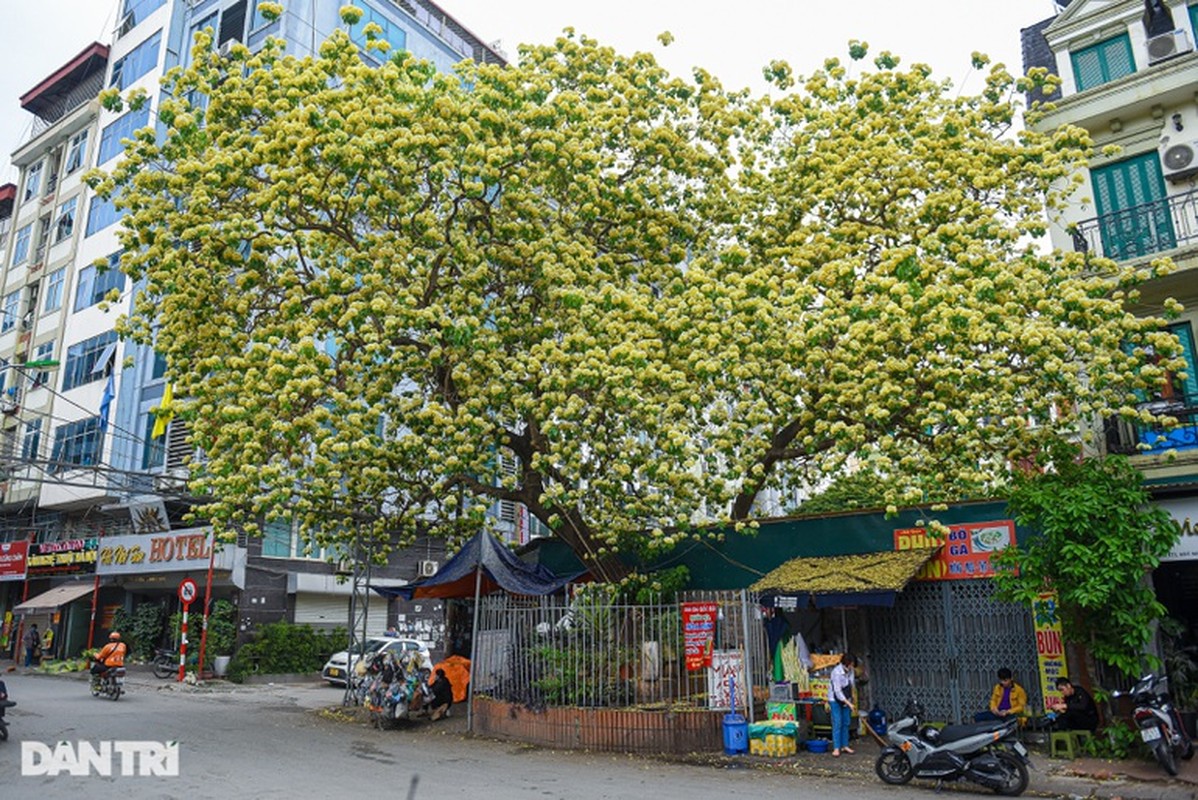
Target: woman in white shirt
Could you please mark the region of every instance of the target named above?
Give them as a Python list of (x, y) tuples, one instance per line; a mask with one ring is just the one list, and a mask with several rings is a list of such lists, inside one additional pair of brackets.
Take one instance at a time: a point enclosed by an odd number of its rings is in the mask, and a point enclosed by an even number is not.
[(833, 756), (839, 756), (842, 750), (850, 754), (855, 752), (848, 746), (853, 702), (854, 669), (856, 665), (856, 657), (846, 652), (831, 673), (829, 687), (829, 700), (833, 745)]

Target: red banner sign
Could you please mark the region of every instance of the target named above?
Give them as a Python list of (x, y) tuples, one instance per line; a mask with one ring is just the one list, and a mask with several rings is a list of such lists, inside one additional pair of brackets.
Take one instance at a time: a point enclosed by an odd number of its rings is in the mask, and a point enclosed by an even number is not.
[(711, 666), (716, 621), (718, 616), (718, 604), (714, 602), (687, 602), (681, 604), (682, 621), (684, 634), (685, 662), (687, 671), (695, 671)]
[(925, 565), (915, 577), (919, 580), (951, 580), (984, 578), (993, 576), (994, 570), (990, 562), (991, 555), (1015, 544), (1015, 526), (1011, 520), (951, 525), (944, 539), (929, 534), (924, 528), (900, 529), (894, 531), (894, 549), (901, 550), (942, 546), (940, 553)]
[(27, 541), (0, 543), (0, 581), (23, 580), (26, 575), (28, 545)]

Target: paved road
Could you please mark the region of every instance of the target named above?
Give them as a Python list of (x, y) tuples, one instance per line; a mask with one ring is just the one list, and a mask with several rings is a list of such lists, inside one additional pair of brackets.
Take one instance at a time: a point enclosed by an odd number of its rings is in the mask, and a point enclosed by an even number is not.
[[(674, 764), (629, 756), (550, 751), (462, 736), (464, 721), (460, 715), (435, 724), (420, 722), (408, 730), (378, 731), (338, 709), (343, 692), (319, 684), (231, 687), (214, 690), (157, 681), (148, 675), (131, 675), (129, 693), (118, 702), (90, 697), (83, 676), (55, 677), (5, 674), (10, 694), (20, 704), (9, 711), (10, 741), (0, 743), (0, 797), (24, 800), (149, 799), (255, 798), (289, 800), (363, 798), (394, 800), (553, 800), (612, 800), (635, 797), (650, 800), (721, 800), (725, 798), (851, 800), (935, 800), (939, 797), (993, 797), (989, 792), (951, 789), (938, 796), (927, 783), (888, 788), (871, 775), (872, 748), (867, 747), (850, 762), (823, 757), (802, 758), (804, 771), (816, 771), (816, 777), (751, 769)], [(119, 755), (114, 761), (114, 776), (21, 775), (22, 741), (50, 747), (63, 740), (77, 753), (81, 741), (98, 748), (106, 740), (179, 742), (179, 777), (120, 776)], [(1051, 776), (1044, 762), (1033, 774), (1029, 796), (1082, 796), (1194, 800), (1193, 785), (1074, 780)], [(810, 758), (824, 759), (816, 769)]]
[[(691, 800), (737, 797), (792, 800), (797, 795), (833, 800), (907, 796), (927, 800), (933, 794), (921, 789), (892, 790), (877, 783), (865, 785), (739, 770), (668, 764), (623, 756), (565, 753), (465, 738), (455, 732), (462, 722), (439, 727), (420, 722), (416, 730), (378, 731), (313, 709), (338, 703), (341, 693), (326, 687), (257, 687), (217, 693), (196, 693), (149, 682), (131, 685), (129, 694), (117, 702), (91, 698), (82, 677), (6, 676), (11, 697), (20, 704), (9, 711), (11, 740), (0, 744), (0, 786), (4, 797), (43, 800), (120, 797), (127, 800), (180, 798), (245, 797), (286, 799), (359, 797), (414, 798), (484, 798), (488, 800), (641, 798)], [(86, 741), (98, 746), (105, 739), (179, 741), (179, 777), (20, 776), (21, 740), (45, 743)], [(413, 778), (419, 782), (410, 795)]]

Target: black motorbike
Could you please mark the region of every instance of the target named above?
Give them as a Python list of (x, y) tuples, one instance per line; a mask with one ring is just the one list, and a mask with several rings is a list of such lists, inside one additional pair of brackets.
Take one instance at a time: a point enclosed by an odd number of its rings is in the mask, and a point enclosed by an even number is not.
[(93, 697), (103, 696), (114, 701), (118, 701), (124, 690), (126, 667), (108, 667), (98, 672), (93, 672), (91, 676), (90, 690)]
[[(0, 712), (0, 742), (8, 739), (8, 729), (5, 715)], [(4, 700), (0, 702), (0, 711), (1, 712), (16, 705), (16, 701)]]
[(1174, 776), (1178, 774), (1177, 758), (1189, 760), (1194, 754), (1194, 746), (1167, 692), (1156, 692), (1157, 686), (1165, 680), (1163, 676), (1148, 674), (1141, 678), (1128, 693), (1114, 692), (1114, 697), (1130, 694), (1135, 705), (1133, 718), (1142, 740), (1152, 749), (1158, 761), (1169, 775)]
[(876, 774), (887, 784), (905, 784), (913, 778), (935, 780), (939, 784), (946, 781), (968, 781), (1007, 796), (1018, 796), (1028, 787), (1028, 750), (1017, 738), (1018, 722), (1013, 718), (989, 722), (953, 725), (939, 729), (923, 723), (924, 711), (917, 702), (909, 701), (901, 719), (889, 726), (886, 737), (890, 746), (884, 748), (875, 765)]

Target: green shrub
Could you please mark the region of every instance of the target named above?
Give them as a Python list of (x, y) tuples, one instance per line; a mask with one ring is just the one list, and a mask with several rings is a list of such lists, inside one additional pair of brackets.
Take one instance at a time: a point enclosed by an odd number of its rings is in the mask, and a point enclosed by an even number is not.
[(254, 640), (241, 646), (234, 655), (229, 667), (228, 678), (240, 683), (246, 675), (254, 673), (271, 674), (300, 673), (319, 671), (332, 653), (346, 648), (348, 644), (348, 635), (342, 627), (330, 631), (316, 630), (307, 625), (279, 622), (263, 625), (258, 631)]
[(139, 605), (132, 614), (123, 609), (118, 609), (114, 615), (114, 629), (120, 632), (132, 658), (143, 661), (152, 660), (155, 648), (162, 639), (166, 618), (165, 607), (156, 603), (147, 602)]
[(1084, 742), (1084, 748), (1089, 755), (1105, 759), (1126, 759), (1139, 750), (1141, 738), (1138, 731), (1122, 720), (1114, 720), (1095, 736), (1088, 739)]

